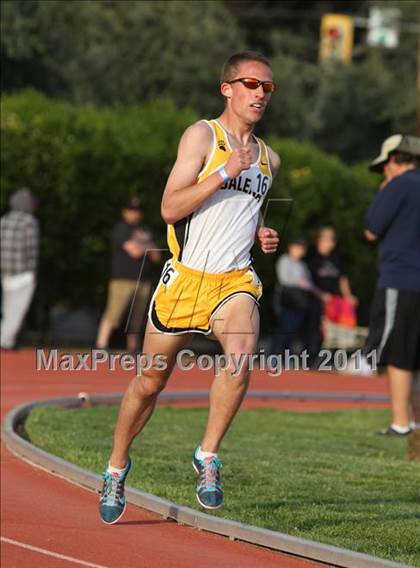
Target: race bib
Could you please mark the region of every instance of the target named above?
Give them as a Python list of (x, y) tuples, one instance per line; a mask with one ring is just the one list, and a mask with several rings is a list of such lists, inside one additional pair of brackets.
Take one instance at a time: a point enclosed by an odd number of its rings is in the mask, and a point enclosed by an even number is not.
[(168, 261), (164, 268), (160, 281), (163, 284), (168, 288), (170, 287), (179, 275), (179, 272), (174, 268), (172, 264)]

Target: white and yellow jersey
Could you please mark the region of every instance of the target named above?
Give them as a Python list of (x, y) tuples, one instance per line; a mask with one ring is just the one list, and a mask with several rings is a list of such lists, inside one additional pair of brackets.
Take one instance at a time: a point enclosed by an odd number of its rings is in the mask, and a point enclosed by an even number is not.
[[(227, 182), (195, 211), (185, 218), (168, 227), (168, 245), (174, 258), (187, 267), (208, 273), (221, 273), (243, 269), (251, 264), (250, 252), (253, 245), (261, 207), (272, 182), (272, 178), (267, 147), (261, 139), (255, 137), (259, 147), (258, 157), (248, 170), (244, 170), (235, 178)], [(213, 133), (213, 147), (208, 160), (198, 177), (198, 184), (204, 180), (227, 162), (232, 152), (227, 133), (217, 120), (205, 121)]]

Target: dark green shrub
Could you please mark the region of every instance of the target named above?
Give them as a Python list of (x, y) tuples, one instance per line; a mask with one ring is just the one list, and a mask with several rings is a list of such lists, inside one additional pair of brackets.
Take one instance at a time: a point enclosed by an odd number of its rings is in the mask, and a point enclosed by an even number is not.
[(163, 100), (144, 105), (100, 110), (90, 107), (78, 107), (59, 101), (49, 99), (33, 91), (27, 91), (16, 95), (2, 97), (2, 194), (4, 199), (17, 188), (23, 186), (31, 187), (40, 200), (38, 212), (42, 229), (42, 256), (41, 273), (50, 303), (64, 301), (74, 304), (102, 304), (109, 270), (109, 237), (112, 226), (119, 220), (121, 207), (130, 195), (140, 195), (143, 199), (145, 211), (145, 222), (155, 230), (160, 246), (165, 244), (164, 226), (160, 216), (160, 198), (168, 174), (175, 157), (178, 140), (185, 127), (195, 120), (195, 115), (189, 110), (177, 110), (170, 101)]

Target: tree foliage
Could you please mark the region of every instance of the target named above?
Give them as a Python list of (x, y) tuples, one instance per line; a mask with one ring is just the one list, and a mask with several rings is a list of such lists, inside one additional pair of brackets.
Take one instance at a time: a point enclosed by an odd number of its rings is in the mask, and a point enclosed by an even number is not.
[(141, 195), (146, 215), (145, 221), (159, 236), (160, 245), (164, 245), (164, 226), (159, 214), (162, 190), (174, 159), (179, 137), (186, 126), (195, 120), (195, 115), (189, 110), (178, 111), (170, 100), (161, 100), (141, 106), (129, 106), (98, 110), (92, 107), (77, 107), (65, 102), (49, 99), (35, 92), (30, 91), (3, 98), (1, 130), (3, 146), (1, 157), (2, 173), (2, 194), (6, 204), (8, 195), (19, 187), (30, 186), (40, 199), (39, 214), (41, 222), (41, 277), (50, 302), (65, 301), (75, 304), (97, 304), (102, 302), (109, 270), (109, 238), (112, 227), (120, 218), (120, 210), (130, 195)]
[[(200, 111), (204, 109), (215, 112), (222, 107), (216, 95), (220, 68), (227, 55), (244, 47), (241, 36), (232, 17), (221, 2), (203, 1), (182, 2), (121, 0), (74, 0), (68, 3), (57, 0), (6, 0), (2, 5), (3, 35), (2, 40), (3, 56), (9, 65), (7, 69), (6, 87), (15, 88), (29, 84), (46, 91), (50, 95), (64, 97), (79, 103), (111, 104), (115, 102), (128, 103), (151, 100), (157, 97), (170, 97), (180, 106), (189, 105)], [(33, 68), (31, 75), (27, 75), (27, 66)], [(18, 64), (17, 69), (12, 68), (14, 63)]]
[(372, 3), (368, 0), (286, 0), (282, 2), (239, 0), (73, 0), (65, 3), (60, 0), (3, 0), (2, 5), (2, 47), (3, 89), (8, 91), (31, 86), (48, 94), (75, 102), (102, 105), (143, 102), (169, 96), (178, 107), (190, 106), (201, 116), (212, 116), (222, 109), (222, 100), (218, 93), (218, 78), (222, 62), (231, 53), (244, 48), (261, 50), (271, 57), (279, 89), (275, 96), (262, 133), (286, 136), (313, 142), (326, 151), (335, 153), (350, 162), (373, 157), (383, 138), (394, 132), (414, 133), (416, 109), (416, 70), (417, 36), (409, 31), (407, 25), (419, 22), (419, 2), (387, 0), (384, 5), (400, 9), (402, 23), (399, 48), (394, 50), (366, 47), (366, 29), (356, 28), (356, 44), (352, 65), (317, 65), (320, 19), (323, 13), (331, 10), (365, 18)]

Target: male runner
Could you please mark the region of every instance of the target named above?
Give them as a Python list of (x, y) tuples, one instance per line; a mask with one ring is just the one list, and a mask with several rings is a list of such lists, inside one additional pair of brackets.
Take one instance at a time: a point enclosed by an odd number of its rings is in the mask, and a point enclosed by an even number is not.
[(249, 383), (249, 369), (245, 364), (238, 374), (233, 373), (232, 358), (255, 353), (259, 330), (259, 314), (256, 306), (262, 292), (262, 286), (251, 265), (250, 250), (256, 239), (264, 253), (276, 252), (279, 239), (276, 230), (259, 226), (260, 209), (280, 163), (279, 156), (252, 134), (256, 123), (261, 119), (275, 89), (271, 67), (266, 58), (254, 52), (243, 52), (231, 56), (223, 66), (220, 90), (225, 99), (225, 110), (217, 120), (200, 121), (187, 128), (180, 141), (177, 158), (164, 191), (161, 210), (163, 218), (168, 225), (168, 243), (173, 257), (165, 265), (160, 282), (152, 298), (143, 349), (144, 354), (165, 354), (167, 365), (165, 370), (153, 368), (132, 379), (122, 401), (115, 432), (113, 449), (106, 472), (100, 502), (100, 513), (103, 521), (109, 524), (117, 522), (125, 510), (124, 483), (131, 466), (129, 448), (134, 438), (144, 427), (153, 412), (158, 394), (164, 388), (173, 368), (178, 351), (186, 345), (193, 333), (213, 334), (219, 341), (230, 363), (228, 369), (214, 379), (210, 392), (209, 414), (205, 433), (193, 456), (193, 466), (197, 474), (196, 496), (201, 505), (209, 510), (222, 506), (223, 494), (220, 478), (221, 463), (216, 452), (244, 397)]

